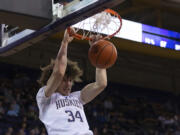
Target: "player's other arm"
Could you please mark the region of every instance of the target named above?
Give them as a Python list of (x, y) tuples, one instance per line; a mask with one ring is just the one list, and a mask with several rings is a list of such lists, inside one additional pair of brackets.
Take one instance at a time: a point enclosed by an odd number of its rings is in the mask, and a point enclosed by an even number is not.
[[(92, 100), (104, 90), (107, 85), (107, 78), (106, 69), (102, 69), (96, 68), (96, 76), (95, 80), (96, 79), (94, 83), (89, 84), (82, 89), (81, 94), (81, 99), (86, 103), (90, 102)], [(92, 40), (89, 41), (90, 46), (91, 46), (97, 41), (103, 37), (100, 35), (93, 35), (91, 36)]]
[(56, 91), (60, 84), (64, 76), (67, 64), (67, 55), (68, 43), (72, 41), (73, 39), (73, 38), (69, 36), (69, 35), (66, 30), (65, 32), (64, 37), (64, 39), (62, 41), (61, 46), (58, 53), (56, 58), (55, 61), (54, 67), (51, 75), (47, 82), (47, 84), (45, 90), (45, 96), (48, 97), (50, 96)]
[(107, 84), (107, 78), (106, 69), (102, 69), (96, 68), (96, 81), (93, 83), (87, 85), (82, 89), (81, 94), (81, 99), (86, 103), (90, 102), (92, 100), (98, 95), (106, 88)]

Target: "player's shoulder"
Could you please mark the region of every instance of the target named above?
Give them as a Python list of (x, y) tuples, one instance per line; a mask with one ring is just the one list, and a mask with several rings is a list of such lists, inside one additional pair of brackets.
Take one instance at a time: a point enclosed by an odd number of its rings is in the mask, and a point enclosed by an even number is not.
[(43, 93), (46, 87), (47, 86), (43, 86), (39, 88), (37, 92), (37, 94)]
[(40, 88), (39, 89), (36, 95), (36, 99), (41, 98), (49, 99), (51, 97), (46, 97), (45, 94), (45, 90), (46, 86), (44, 86)]

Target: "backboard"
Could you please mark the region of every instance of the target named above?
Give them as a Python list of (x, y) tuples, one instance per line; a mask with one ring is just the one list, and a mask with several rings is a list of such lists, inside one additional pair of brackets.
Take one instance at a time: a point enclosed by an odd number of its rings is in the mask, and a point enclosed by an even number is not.
[(27, 47), (32, 45), (41, 40), (42, 40), (55, 33), (65, 29), (70, 26), (95, 14), (107, 8), (111, 8), (120, 4), (125, 0), (55, 0), (57, 1), (51, 0), (32, 0), (27, 3), (22, 0), (0, 0), (0, 16), (2, 16), (0, 19), (1, 26), (0, 29), (1, 30), (0, 35), (0, 56), (7, 56), (15, 53)]

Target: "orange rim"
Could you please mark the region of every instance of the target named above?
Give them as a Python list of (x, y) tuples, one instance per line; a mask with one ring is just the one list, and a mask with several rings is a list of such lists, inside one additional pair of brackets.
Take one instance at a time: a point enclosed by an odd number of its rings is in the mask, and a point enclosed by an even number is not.
[[(119, 27), (113, 34), (109, 35), (106, 36), (101, 38), (102, 39), (109, 39), (116, 35), (121, 29), (122, 25), (122, 19), (120, 15), (115, 11), (111, 9), (108, 9), (104, 10), (104, 11), (111, 14), (115, 16), (119, 19), (120, 23), (120, 26)], [(68, 27), (67, 30), (68, 33), (72, 36), (79, 40), (83, 39), (88, 40), (93, 40), (89, 37), (83, 37), (83, 35), (77, 33), (73, 34), (71, 32), (71, 27)]]

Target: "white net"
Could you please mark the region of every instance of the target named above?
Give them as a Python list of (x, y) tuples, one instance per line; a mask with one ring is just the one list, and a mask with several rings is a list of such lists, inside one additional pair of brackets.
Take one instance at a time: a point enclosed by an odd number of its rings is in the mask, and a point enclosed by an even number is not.
[(107, 35), (111, 35), (116, 32), (119, 28), (121, 24), (121, 22), (117, 16), (107, 12), (103, 11), (103, 12), (97, 14), (78, 23), (72, 26), (75, 28), (76, 33), (82, 35), (82, 39), (87, 38), (85, 37), (90, 37), (92, 35), (96, 35), (100, 34)]

